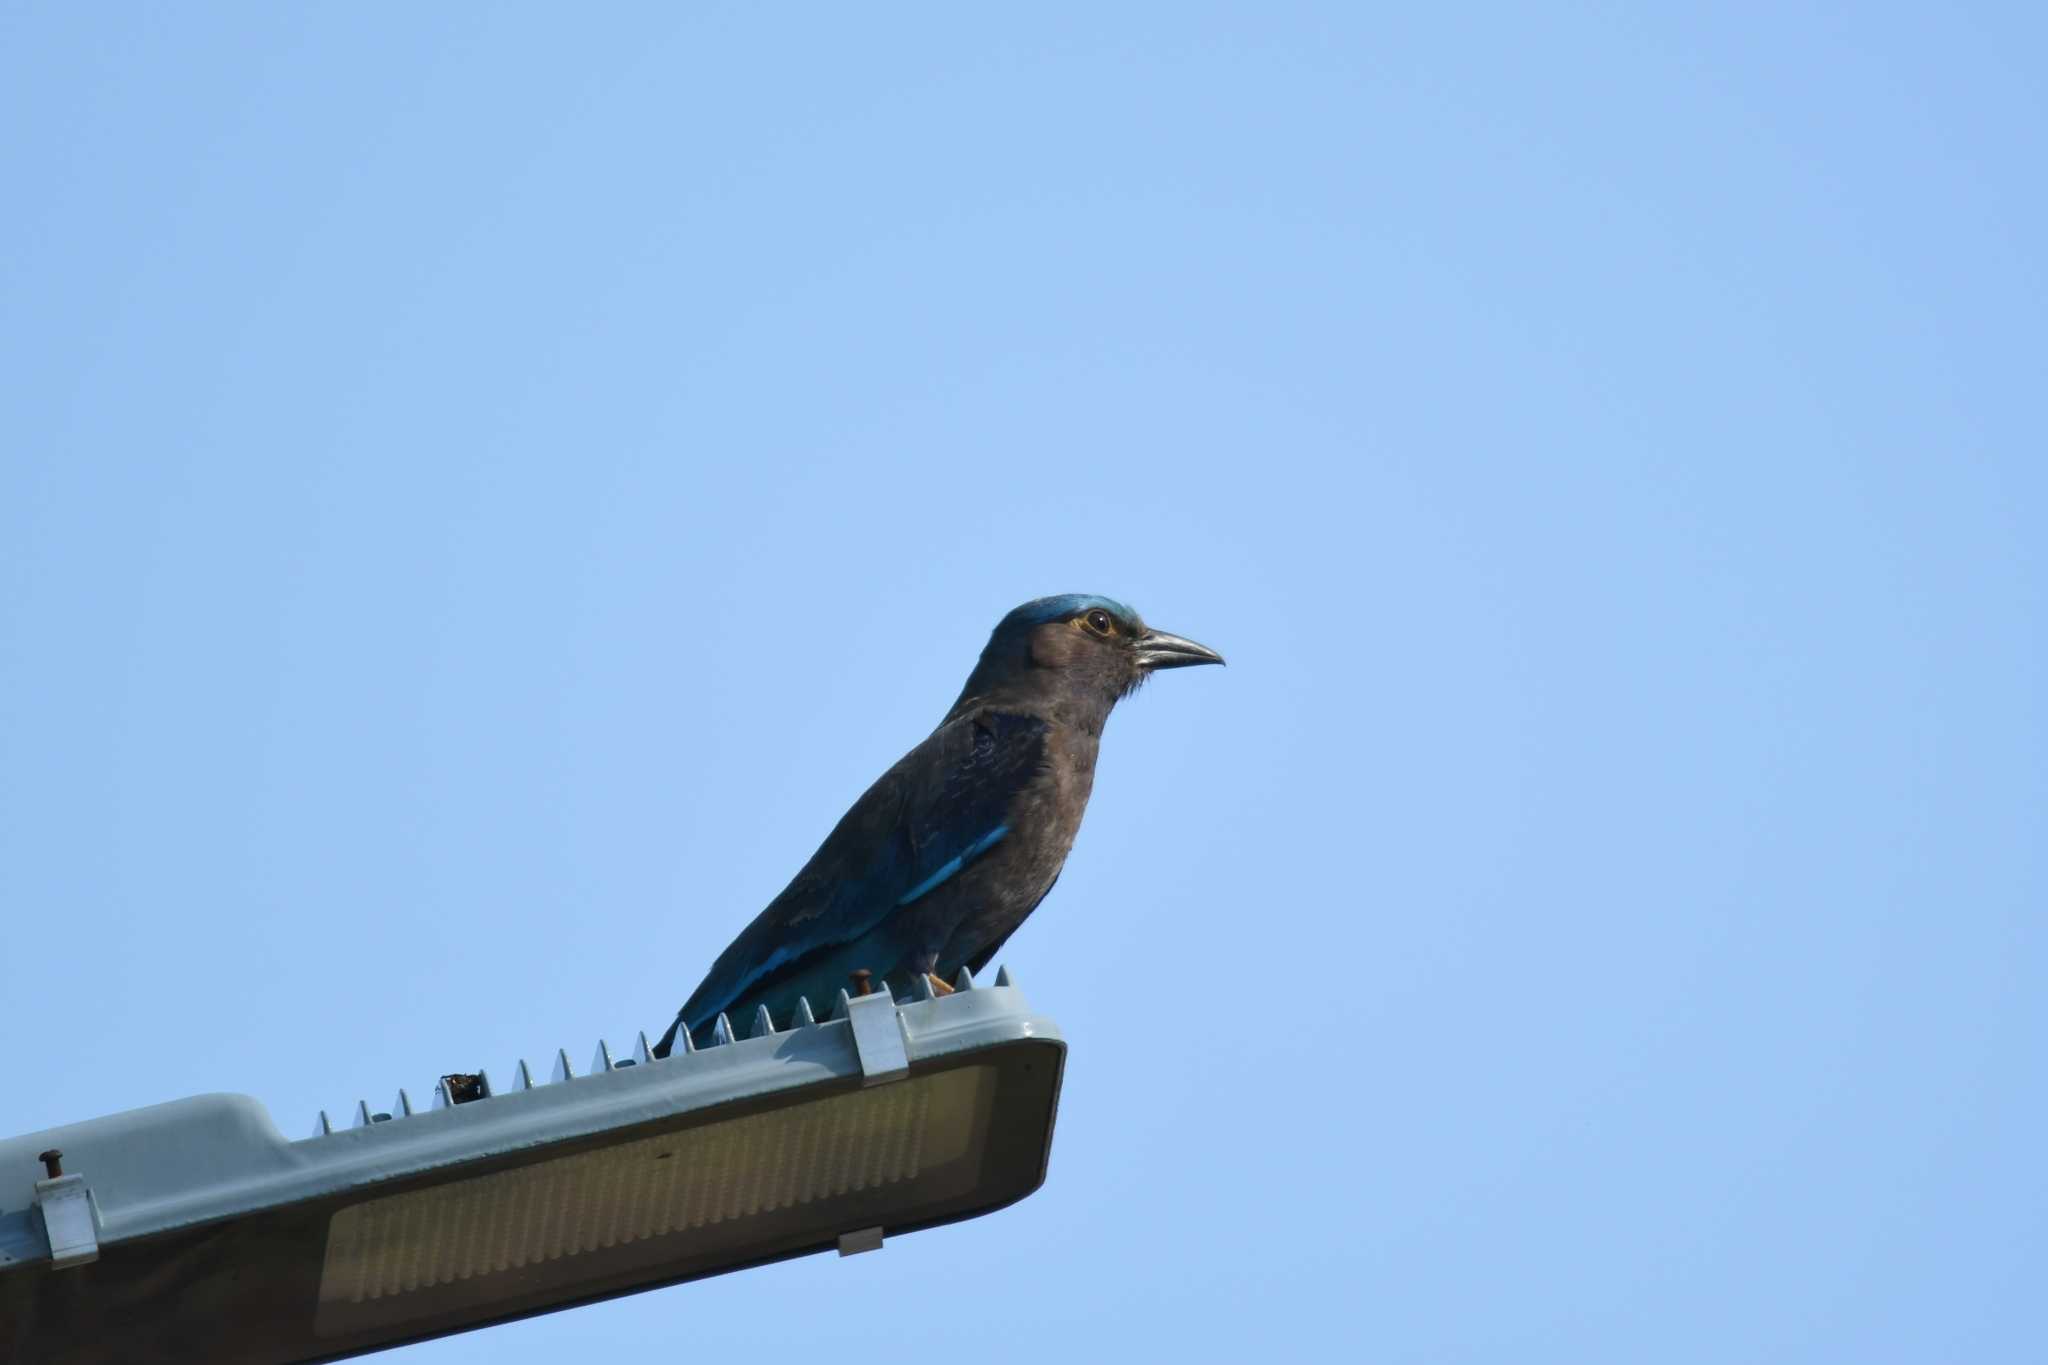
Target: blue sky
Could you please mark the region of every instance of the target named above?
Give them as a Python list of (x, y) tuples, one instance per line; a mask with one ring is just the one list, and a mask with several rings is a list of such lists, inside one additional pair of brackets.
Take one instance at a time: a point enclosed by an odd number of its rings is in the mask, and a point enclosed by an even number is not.
[(985, 1359), (2027, 1360), (2043, 1336), (2048, 599), (2042, 528), (2048, 32), (2022, 7), (1437, 8), (1132, 6), (992, 15), (953, 8), (101, 9), (0, 7), (0, 903), (10, 924), (8, 1133), (218, 1088), (257, 1094), (295, 1136), (324, 1108), (663, 1024), (720, 947), (785, 881), (863, 786), (938, 720), (1001, 612), (1044, 592), (1106, 592), (1229, 655), (1231, 667), (1162, 677), (1113, 718), (1089, 819), (1059, 888), (1003, 956), (1073, 1046), (1049, 1183), (1018, 1208), (845, 1262), (822, 1257), (413, 1348), (393, 1360), (628, 1361), (926, 1350)]

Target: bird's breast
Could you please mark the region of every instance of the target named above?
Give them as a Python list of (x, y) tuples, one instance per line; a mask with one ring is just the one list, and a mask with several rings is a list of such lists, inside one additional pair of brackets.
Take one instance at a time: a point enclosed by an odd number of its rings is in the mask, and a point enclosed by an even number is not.
[(980, 899), (999, 901), (1020, 918), (1036, 904), (1057, 877), (1075, 841), (1092, 788), (1096, 753), (1094, 742), (1055, 731), (1048, 738), (1045, 767), (1022, 790), (1011, 807), (1011, 834), (983, 860)]

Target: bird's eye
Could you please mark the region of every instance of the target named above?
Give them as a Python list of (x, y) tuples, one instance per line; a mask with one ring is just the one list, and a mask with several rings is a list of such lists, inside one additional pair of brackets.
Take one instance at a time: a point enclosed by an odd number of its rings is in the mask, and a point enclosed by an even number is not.
[(1088, 612), (1084, 619), (1086, 626), (1092, 631), (1103, 636), (1111, 636), (1114, 632), (1114, 620), (1105, 610), (1095, 609)]

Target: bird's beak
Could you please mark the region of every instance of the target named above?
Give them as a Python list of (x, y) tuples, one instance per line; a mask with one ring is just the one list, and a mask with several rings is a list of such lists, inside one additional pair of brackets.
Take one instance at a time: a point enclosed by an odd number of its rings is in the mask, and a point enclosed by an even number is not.
[(1155, 630), (1148, 630), (1136, 640), (1137, 660), (1142, 669), (1152, 670), (1210, 664), (1224, 664), (1221, 654), (1191, 640)]

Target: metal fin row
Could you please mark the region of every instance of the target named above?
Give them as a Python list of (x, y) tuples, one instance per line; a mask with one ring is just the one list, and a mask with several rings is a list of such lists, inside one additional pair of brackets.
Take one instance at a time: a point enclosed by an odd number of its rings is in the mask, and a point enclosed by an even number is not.
[[(442, 1076), (435, 1085), (429, 1109), (445, 1109), (499, 1095), (486, 1071)], [(606, 1040), (599, 1040), (587, 1073), (591, 1075), (656, 1063), (645, 1032), (640, 1031), (630, 1057), (616, 1058)], [(820, 1024), (808, 997), (799, 996), (786, 1029), (778, 1029), (766, 1005), (757, 1006), (747, 1038), (751, 1040)], [(351, 1117), (350, 1129), (367, 1128), (416, 1113), (407, 1090), (400, 1088), (390, 1110), (372, 1110), (366, 1101), (358, 1100)], [(526, 1059), (514, 1063), (509, 1093), (534, 1090), (538, 1084)], [(726, 1013), (719, 1013), (712, 1030), (711, 1048), (741, 1041)], [(577, 1078), (565, 1049), (558, 1049), (548, 1084), (562, 1084)], [(919, 974), (906, 1004), (942, 999), (927, 976)], [(700, 1051), (689, 1030), (679, 1029), (668, 1060), (673, 1061)], [(848, 1020), (852, 995), (842, 988), (824, 1023)], [(327, 1111), (319, 1110), (311, 1137), (325, 1137), (337, 1131)], [(964, 965), (955, 978), (953, 993), (982, 989)], [(993, 986), (1011, 989), (1015, 984), (1006, 966), (998, 969)], [(874, 992), (889, 991), (887, 981), (873, 982)]]

